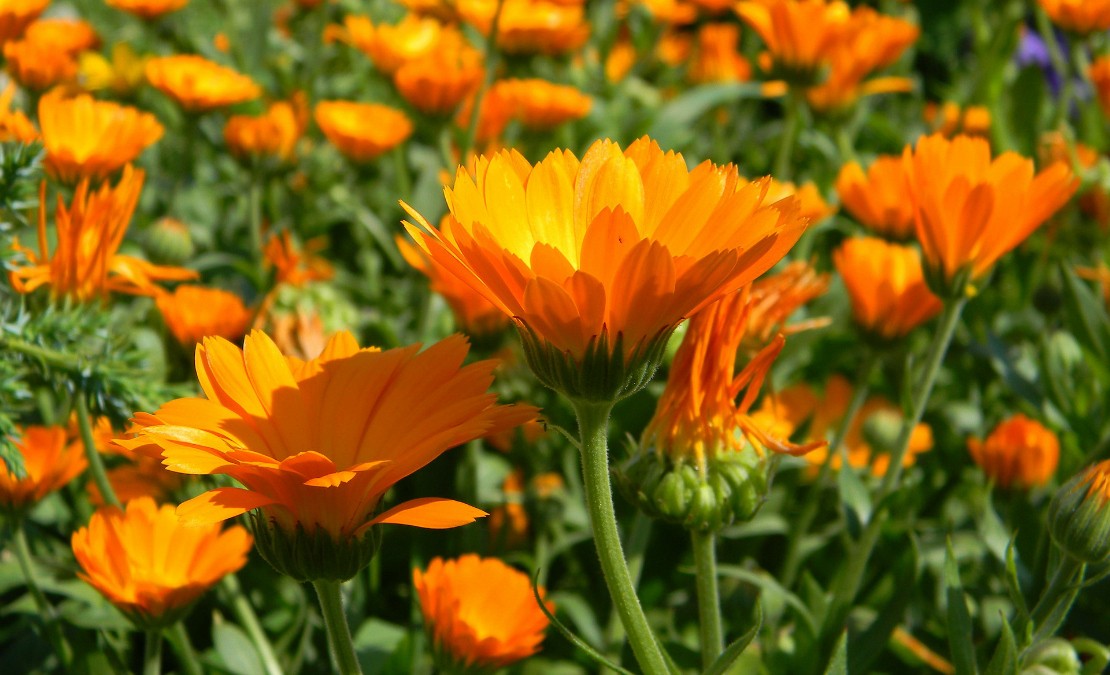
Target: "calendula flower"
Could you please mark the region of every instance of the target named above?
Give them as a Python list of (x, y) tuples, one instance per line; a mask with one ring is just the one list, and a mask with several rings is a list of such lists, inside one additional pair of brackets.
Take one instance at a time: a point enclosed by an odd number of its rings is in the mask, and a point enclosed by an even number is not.
[(92, 25), (85, 21), (78, 19), (74, 20), (70, 19), (51, 18), (38, 20), (29, 25), (23, 37), (24, 40), (52, 46), (53, 48), (75, 56), (81, 52), (99, 47), (100, 39)]
[(152, 20), (167, 14), (181, 9), (188, 4), (188, 0), (104, 0), (107, 5), (134, 15), (145, 20)]
[[(472, 553), (452, 560), (433, 559), (425, 571), (413, 570), (413, 583), (419, 599), (426, 630), (433, 644), (433, 651), (440, 669), (446, 672), (491, 671), (506, 667), (538, 652), (549, 620), (537, 605), (529, 577), (496, 558), (482, 558)], [(546, 593), (542, 588), (537, 590), (542, 598)], [(554, 605), (545, 602), (550, 612)]]
[(836, 187), (842, 206), (860, 224), (878, 234), (889, 238), (902, 240), (914, 237), (914, 224), (913, 207), (908, 195), (905, 180), (905, 164), (900, 156), (879, 156), (868, 168), (866, 175), (858, 162), (850, 162), (841, 168), (836, 181)]
[(26, 144), (39, 140), (40, 136), (34, 125), (26, 115), (21, 110), (13, 110), (11, 106), (15, 91), (14, 83), (9, 82), (0, 95), (0, 142), (16, 142)]
[(1059, 442), (1054, 433), (1038, 422), (1019, 413), (999, 423), (984, 441), (972, 438), (966, 442), (972, 458), (992, 482), (1004, 489), (1014, 487), (1025, 489), (1042, 486), (1048, 483), (1055, 473), (1059, 458)]
[[(167, 470), (157, 458), (140, 455), (130, 451), (121, 451), (114, 445), (107, 454), (123, 455), (127, 459), (122, 463), (118, 463), (107, 471), (107, 478), (117, 499), (123, 504), (139, 498), (150, 498), (159, 503), (167, 501), (183, 483), (184, 476)], [(89, 480), (85, 488), (91, 503), (98, 507), (107, 505), (95, 481)]]
[(497, 334), (509, 325), (509, 318), (495, 305), (456, 276), (430, 263), (425, 253), (398, 236), (396, 242), (405, 260), (415, 269), (428, 278), (431, 290), (443, 296), (451, 310), (458, 328), (470, 334), (481, 336)]
[(140, 627), (151, 629), (170, 625), (180, 619), (194, 602), (223, 577), (240, 569), (246, 564), (252, 538), (242, 526), (233, 526), (222, 531), (219, 524), (195, 525), (180, 522), (172, 505), (157, 506), (153, 499), (142, 497), (129, 502), (124, 510), (114, 507), (103, 508), (94, 513), (87, 527), (81, 528), (72, 535), (73, 553), (82, 570), (77, 575), (92, 586)]
[(328, 260), (316, 254), (326, 245), (325, 239), (315, 239), (308, 242), (302, 248), (294, 242), (288, 230), (274, 235), (268, 240), (263, 252), (265, 268), (274, 270), (277, 284), (290, 284), (294, 286), (301, 286), (312, 281), (319, 281), (331, 279), (335, 272)]
[(377, 69), (386, 74), (392, 75), (405, 63), (434, 53), (446, 34), (455, 32), (434, 19), (409, 14), (397, 24), (374, 24), (369, 17), (352, 15), (345, 17), (346, 40), (369, 57)]
[(788, 264), (780, 271), (772, 275), (766, 275), (753, 282), (750, 289), (746, 312), (747, 327), (741, 347), (743, 351), (757, 351), (769, 343), (774, 335), (781, 333), (786, 336), (807, 330), (824, 326), (829, 323), (828, 319), (816, 318), (789, 325), (785, 323), (799, 308), (825, 293), (829, 283), (829, 275), (817, 273), (811, 265), (802, 261), (795, 261)]
[(176, 55), (147, 60), (145, 71), (148, 82), (189, 111), (202, 112), (254, 100), (262, 94), (261, 88), (249, 77), (197, 55)]
[(767, 47), (774, 65), (773, 71), (794, 84), (808, 86), (814, 83), (821, 68), (826, 65), (837, 45), (846, 38), (846, 32), (851, 16), (851, 10), (847, 3), (837, 0), (745, 0), (735, 5), (735, 12), (758, 33)]
[(991, 115), (989, 109), (983, 106), (968, 106), (962, 109), (958, 104), (949, 101), (939, 105), (933, 102), (926, 103), (923, 116), (925, 121), (935, 132), (948, 137), (952, 137), (958, 134), (962, 134), (970, 136), (989, 136), (991, 124)]
[(53, 86), (73, 79), (77, 72), (77, 63), (74, 56), (47, 43), (25, 39), (4, 43), (3, 48), (6, 71), (23, 87), (37, 91), (43, 91)]
[(394, 72), (393, 81), (402, 97), (417, 109), (430, 114), (448, 114), (454, 111), (465, 98), (476, 90), (482, 79), (483, 71), (481, 53), (471, 47), (460, 37), (441, 41), (435, 50), (425, 56), (408, 60)]
[(815, 224), (836, 213), (836, 207), (829, 205), (813, 182), (808, 182), (799, 186), (792, 182), (783, 182), (771, 178), (766, 199), (770, 203), (792, 196), (798, 199), (800, 210), (800, 216), (808, 220), (811, 224)]
[(245, 115), (236, 115), (229, 118), (224, 128), (224, 137), (228, 147), (235, 156), (242, 158), (262, 158), (271, 157), (283, 161), (288, 161), (292, 159), (296, 144), (305, 129), (292, 102), (280, 101), (271, 104), (263, 114), (255, 116)]
[(17, 430), (14, 444), (22, 459), (23, 477), (18, 477), (10, 471), (6, 462), (0, 461), (0, 511), (10, 514), (22, 512), (36, 504), (48, 495), (64, 486), (85, 470), (87, 463), (82, 443), (72, 443), (64, 427), (27, 426)]
[(82, 52), (78, 58), (78, 79), (83, 88), (90, 91), (109, 90), (120, 96), (129, 96), (145, 83), (145, 71), (146, 57), (140, 56), (125, 43), (120, 42), (113, 45), (110, 59), (96, 52)]
[(236, 341), (245, 334), (253, 318), (253, 312), (246, 307), (239, 296), (223, 290), (192, 285), (183, 285), (176, 288), (173, 293), (158, 294), (156, 304), (167, 326), (178, 342), (187, 347), (191, 347), (207, 336), (217, 336)]
[(0, 4), (0, 43), (4, 43), (21, 37), (28, 26), (46, 9), (50, 0), (6, 0)]
[(488, 95), (492, 105), (501, 107), (506, 117), (519, 120), (524, 126), (533, 129), (550, 129), (566, 122), (583, 118), (588, 114), (593, 100), (574, 86), (559, 85), (540, 79), (510, 79), (499, 81), (493, 85)]
[(67, 98), (64, 93), (55, 91), (40, 98), (38, 111), (43, 143), (46, 151), (44, 165), (47, 173), (59, 181), (72, 184), (84, 178), (103, 180), (135, 159), (147, 147), (161, 138), (164, 129), (154, 116), (134, 108), (105, 101), (98, 101), (85, 94)]
[(697, 7), (690, 3), (682, 0), (623, 0), (618, 5), (618, 11), (623, 11), (626, 15), (632, 5), (638, 5), (644, 7), (656, 23), (671, 26), (685, 26), (694, 22), (697, 18)]
[[(177, 511), (185, 520), (197, 523), (218, 522), (255, 509), (262, 510), (253, 522), (261, 553), (280, 571), (300, 579), (350, 579), (377, 551), (373, 525), (390, 523), (437, 529), (460, 526), (486, 514), (479, 510), (453, 500), (426, 498), (406, 502), (375, 515), (383, 495), (393, 485), (449, 449), (499, 428), (516, 425), (536, 415), (533, 408), (494, 405), (495, 395), (487, 393), (496, 361), (484, 361), (462, 366), (469, 346), (458, 334), (420, 351), (420, 344), (391, 350), (360, 349), (351, 333), (341, 332), (332, 338), (320, 356), (309, 361), (283, 356), (268, 336), (257, 330), (247, 336), (242, 350), (220, 337), (204, 338), (197, 349), (197, 376), (206, 397), (171, 400), (153, 415), (136, 415), (137, 437), (119, 443), (148, 454), (160, 453), (167, 468), (184, 474), (225, 474), (244, 486), (213, 489), (181, 505)], [(306, 546), (320, 553), (324, 546), (330, 553), (314, 557)]]
[[(584, 8), (580, 5), (569, 5), (547, 0), (503, 0), (498, 24), (497, 45), (505, 52), (515, 54), (533, 53), (562, 54), (575, 51), (585, 43), (589, 36), (590, 27), (585, 19)], [(463, 20), (473, 25), (484, 35), (489, 35), (498, 5), (498, 0), (459, 0), (458, 11)]]
[(128, 165), (115, 188), (106, 183), (93, 193), (86, 178), (78, 184), (69, 209), (59, 195), (55, 213), (56, 244), (53, 253), (47, 251), (46, 202), (45, 182), (40, 189), (38, 236), (39, 246), (38, 254), (14, 242), (13, 247), (27, 258), (29, 265), (14, 267), (10, 273), (11, 284), (19, 293), (29, 293), (42, 286), (50, 286), (53, 298), (65, 297), (84, 302), (96, 299), (104, 300), (112, 292), (153, 296), (159, 289), (155, 282), (162, 280), (180, 281), (195, 278), (197, 273), (183, 268), (158, 266), (137, 258), (116, 253), (121, 245), (142, 188), (144, 173)]
[(927, 279), (939, 296), (964, 295), (973, 283), (985, 275), (1000, 257), (1018, 245), (1072, 197), (1079, 183), (1066, 163), (1059, 162), (1035, 175), (1033, 161), (1009, 151), (992, 160), (989, 144), (983, 139), (959, 136), (950, 141), (939, 134), (920, 139), (915, 148), (907, 147), (904, 152), (906, 182), (914, 209), (915, 229), (923, 250)]
[(1110, 30), (1110, 0), (1038, 0), (1039, 4), (1054, 23), (1061, 28), (1082, 36), (1097, 32)]
[(747, 59), (738, 52), (739, 27), (733, 24), (717, 23), (702, 25), (698, 31), (697, 55), (690, 67), (689, 76), (695, 82), (743, 82), (751, 79), (751, 66)]
[(925, 281), (919, 254), (915, 248), (891, 243), (875, 238), (852, 238), (845, 241), (833, 254), (833, 259), (848, 291), (855, 321), (868, 332), (884, 340), (893, 340), (903, 337), (915, 328), (936, 315), (942, 308), (942, 303), (929, 289)]
[(343, 101), (322, 101), (316, 105), (314, 115), (315, 121), (329, 141), (344, 155), (355, 162), (368, 162), (403, 143), (412, 134), (413, 124), (402, 111), (384, 105)]
[[(807, 227), (794, 196), (768, 204), (769, 179), (752, 182), (742, 181), (733, 165), (719, 167), (705, 161), (691, 172), (680, 154), (664, 151), (645, 137), (624, 150), (610, 140), (594, 142), (581, 161), (570, 151), (556, 150), (533, 167), (515, 150), (479, 158), (473, 174), (461, 168), (446, 195), (451, 214), (438, 229), (406, 205), (416, 224), (406, 226), (433, 263), (471, 286), (518, 323), (531, 367), (545, 384), (577, 396), (612, 400), (644, 386), (655, 368), (667, 338), (680, 321), (728, 293), (736, 290), (777, 263)], [(597, 367), (609, 368), (607, 376), (588, 381), (579, 378), (598, 378)]]
[(1089, 68), (1088, 74), (1090, 79), (1094, 86), (1100, 106), (1106, 116), (1110, 118), (1110, 56), (1103, 56), (1096, 59)]
[(1110, 558), (1110, 460), (1105, 460), (1089, 467), (1072, 478), (1057, 491), (1050, 503), (1048, 514), (1048, 529), (1053, 540), (1066, 554), (1082, 563), (1099, 563)]
[(528, 516), (523, 504), (524, 496), (523, 475), (518, 469), (509, 473), (502, 484), (503, 503), (491, 509), (487, 522), (491, 542), (496, 548), (511, 549), (524, 545), (528, 541), (529, 521)]

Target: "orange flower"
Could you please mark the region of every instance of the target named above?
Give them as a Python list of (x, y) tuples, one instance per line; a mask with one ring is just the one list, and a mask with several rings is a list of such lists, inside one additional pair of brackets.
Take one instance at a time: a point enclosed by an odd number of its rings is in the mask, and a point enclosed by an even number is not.
[(327, 280), (333, 277), (335, 271), (326, 259), (315, 254), (326, 244), (325, 239), (315, 239), (308, 242), (303, 248), (296, 245), (293, 241), (289, 231), (285, 231), (271, 236), (264, 248), (263, 257), (267, 269), (274, 268), (276, 276), (276, 284), (289, 284), (295, 286), (302, 286), (309, 282)]
[(24, 40), (47, 45), (74, 56), (83, 51), (94, 49), (100, 44), (100, 39), (93, 26), (86, 21), (54, 18), (35, 21), (28, 27), (24, 36)]
[(59, 489), (84, 471), (87, 465), (82, 443), (71, 443), (64, 427), (27, 426), (19, 430), (13, 444), (22, 457), (24, 477), (20, 478), (10, 472), (6, 463), (0, 460), (0, 511), (7, 513), (18, 513), (34, 505), (51, 493)]
[[(563, 54), (577, 50), (586, 42), (590, 33), (590, 25), (585, 21), (584, 10), (581, 5), (562, 4), (548, 0), (504, 0), (498, 24), (497, 45), (506, 52), (515, 54), (524, 53)], [(484, 35), (489, 35), (499, 0), (459, 0), (458, 11), (463, 20), (473, 25)]]
[(502, 491), (505, 501), (491, 510), (487, 523), (491, 544), (497, 548), (518, 548), (528, 541), (529, 519), (523, 504), (524, 493), (523, 476), (520, 470), (515, 470), (506, 477), (502, 484)]
[[(959, 135), (951, 141), (938, 134), (920, 140), (915, 148), (907, 147), (904, 152), (907, 185), (914, 208), (915, 226), (926, 263), (926, 275), (934, 289), (942, 286), (954, 295), (962, 295), (971, 289), (971, 282), (981, 279), (999, 258), (1022, 242), (1049, 217), (1067, 203), (1076, 190), (1079, 182), (1065, 163), (1059, 162), (1035, 175), (1033, 161), (1008, 151), (992, 161), (989, 143), (982, 139)], [(968, 275), (953, 285), (956, 275)]]
[(203, 337), (218, 336), (234, 341), (245, 334), (254, 315), (243, 303), (239, 296), (222, 290), (191, 285), (181, 285), (172, 293), (159, 294), (156, 298), (156, 303), (167, 326), (178, 342), (185, 346), (190, 347), (200, 342)]
[(844, 242), (833, 254), (833, 260), (847, 288), (856, 322), (867, 331), (885, 340), (892, 340), (902, 337), (937, 314), (942, 309), (942, 303), (929, 289), (925, 281), (917, 249), (886, 242), (876, 238), (852, 238)]
[[(529, 577), (495, 558), (482, 558), (472, 553), (452, 560), (433, 559), (425, 571), (413, 569), (413, 583), (419, 598), (426, 629), (432, 641), (439, 669), (450, 672), (497, 670), (539, 652), (549, 620), (536, 603)], [(546, 602), (549, 611), (553, 611), (553, 604)], [(539, 589), (540, 597), (545, 595), (544, 589)]]
[(645, 8), (652, 17), (656, 23), (674, 26), (683, 26), (694, 22), (697, 18), (697, 7), (682, 0), (623, 0), (618, 7), (618, 11), (628, 12), (630, 8), (628, 5), (639, 5)]
[(349, 15), (344, 19), (346, 41), (364, 53), (381, 72), (392, 75), (405, 63), (434, 53), (447, 32), (456, 32), (433, 19), (410, 14), (396, 25), (382, 24), (375, 25), (369, 17)]
[(23, 86), (31, 90), (42, 91), (59, 84), (73, 79), (77, 72), (77, 62), (72, 55), (47, 43), (26, 39), (18, 41), (8, 42), (3, 45), (3, 54), (6, 60), (6, 68), (13, 78)]
[(78, 56), (78, 73), (81, 86), (90, 91), (109, 89), (118, 96), (130, 96), (145, 83), (145, 65), (147, 58), (139, 55), (124, 42), (113, 44), (110, 59), (96, 52), (84, 52)]
[(299, 119), (293, 103), (288, 101), (280, 101), (271, 104), (265, 113), (257, 116), (243, 115), (236, 115), (229, 118), (225, 126), (224, 133), (225, 141), (233, 155), (242, 158), (256, 157), (254, 158), (273, 157), (283, 161), (292, 160), (296, 144), (304, 130), (304, 126)]
[(451, 309), (456, 324), (462, 331), (478, 336), (496, 334), (508, 326), (509, 320), (500, 309), (457, 277), (430, 263), (425, 253), (398, 236), (396, 242), (405, 260), (417, 270), (429, 279), (431, 290), (443, 296)]
[(742, 82), (751, 79), (751, 64), (737, 50), (739, 39), (739, 27), (733, 24), (704, 24), (698, 31), (698, 43), (696, 60), (690, 65), (690, 78), (695, 82)]
[(132, 161), (147, 147), (161, 138), (164, 129), (154, 116), (134, 108), (104, 101), (98, 101), (87, 95), (79, 95), (68, 99), (62, 92), (51, 92), (40, 99), (38, 110), (43, 142), (46, 151), (45, 168), (48, 174), (62, 182), (73, 184), (84, 178), (103, 180)]
[(5, 43), (11, 40), (17, 39), (22, 36), (28, 25), (35, 21), (46, 8), (50, 0), (6, 0), (0, 4), (0, 43)]
[(1037, 0), (1052, 21), (1062, 29), (1084, 36), (1091, 33), (1110, 30), (1110, 0)]
[(409, 11), (418, 16), (428, 16), (446, 22), (456, 21), (457, 17), (456, 8), (456, 0), (400, 0), (400, 4), (407, 8)]
[(11, 105), (15, 90), (14, 83), (9, 83), (0, 95), (0, 142), (16, 142), (26, 144), (39, 140), (40, 136), (30, 119), (20, 110), (12, 110)]
[[(118, 443), (146, 454), (160, 454), (169, 470), (192, 474), (225, 474), (245, 486), (213, 489), (181, 505), (177, 511), (186, 520), (199, 523), (218, 522), (258, 508), (263, 514), (254, 520), (261, 553), (282, 572), (301, 579), (348, 579), (366, 564), (376, 549), (371, 526), (390, 523), (437, 529), (460, 526), (486, 514), (477, 509), (452, 500), (425, 498), (406, 502), (374, 516), (382, 497), (391, 486), (451, 448), (494, 430), (519, 424), (536, 415), (532, 407), (494, 405), (495, 395), (487, 393), (496, 361), (484, 361), (462, 366), (469, 347), (462, 336), (454, 335), (420, 352), (420, 344), (391, 350), (359, 349), (352, 334), (343, 331), (332, 338), (320, 356), (308, 362), (282, 355), (269, 337), (257, 330), (246, 337), (243, 350), (217, 336), (203, 339), (196, 353), (197, 375), (206, 397), (171, 400), (153, 415), (137, 414), (138, 436)], [(329, 561), (303, 561), (301, 537), (348, 552)]]
[(125, 511), (115, 507), (103, 508), (94, 513), (88, 525), (72, 535), (73, 552), (82, 570), (77, 575), (92, 586), (140, 627), (155, 628), (171, 625), (184, 615), (195, 601), (224, 576), (240, 569), (246, 564), (252, 539), (243, 527), (234, 526), (222, 531), (218, 524), (195, 526), (180, 522), (172, 505), (157, 506), (151, 498), (138, 498), (127, 504)]
[(1107, 117), (1110, 117), (1110, 56), (1103, 56), (1096, 59), (1092, 64), (1088, 72), (1090, 78), (1094, 86), (1100, 106)]
[(829, 282), (829, 275), (817, 273), (810, 264), (800, 261), (788, 263), (779, 273), (762, 277), (752, 284), (747, 308), (748, 324), (745, 340), (741, 347), (750, 350), (758, 350), (767, 344), (775, 334), (782, 333), (788, 336), (802, 331), (827, 325), (828, 319), (816, 318), (789, 325), (785, 322), (801, 307), (826, 292)]
[(150, 84), (172, 98), (186, 110), (200, 112), (242, 103), (259, 97), (263, 91), (252, 79), (229, 68), (195, 55), (176, 55), (151, 59), (146, 64), (146, 75)]
[(413, 124), (403, 112), (384, 105), (343, 101), (322, 101), (316, 105), (314, 116), (316, 123), (327, 138), (343, 154), (354, 162), (367, 162), (396, 147), (405, 141), (413, 132)]
[(767, 202), (775, 202), (791, 196), (796, 197), (799, 203), (800, 211), (799, 215), (809, 221), (811, 225), (815, 224), (836, 213), (836, 207), (830, 205), (825, 201), (816, 185), (810, 181), (798, 187), (794, 182), (781, 182), (771, 177), (766, 198)]
[(1050, 481), (1056, 470), (1059, 458), (1059, 442), (1051, 431), (1036, 421), (1018, 413), (1000, 423), (984, 441), (972, 438), (967, 441), (970, 454), (989, 479), (1003, 489), (1014, 487), (1025, 489), (1042, 486)]
[(983, 106), (969, 106), (961, 110), (960, 106), (953, 102), (946, 102), (942, 105), (931, 102), (925, 104), (923, 116), (926, 122), (934, 131), (947, 137), (951, 137), (959, 133), (971, 136), (986, 136), (990, 133), (991, 121), (991, 115), (989, 109)]
[(54, 298), (65, 297), (84, 302), (99, 298), (103, 300), (112, 292), (153, 296), (159, 290), (154, 282), (164, 280), (180, 281), (195, 278), (197, 273), (183, 268), (158, 266), (137, 258), (117, 254), (139, 197), (145, 174), (129, 165), (115, 188), (106, 183), (98, 191), (90, 193), (89, 182), (86, 178), (77, 186), (71, 205), (68, 209), (59, 195), (55, 212), (56, 246), (52, 255), (47, 252), (46, 211), (46, 182), (40, 188), (38, 240), (39, 255), (14, 242), (13, 248), (26, 256), (30, 264), (12, 269), (9, 279), (19, 293), (30, 293), (42, 286), (50, 286)]
[(859, 163), (851, 162), (842, 167), (836, 182), (836, 188), (843, 207), (862, 225), (885, 237), (896, 239), (908, 239), (914, 235), (914, 224), (913, 207), (908, 195), (905, 180), (905, 164), (900, 156), (879, 156), (870, 166), (865, 175)]
[(566, 122), (583, 118), (588, 114), (592, 104), (592, 99), (578, 89), (572, 86), (554, 84), (540, 79), (507, 79), (495, 83), (489, 93), (490, 105), (501, 108), (500, 114), (507, 118), (520, 120), (524, 126), (534, 129), (550, 129)]
[(470, 46), (460, 36), (455, 39), (441, 40), (436, 49), (424, 57), (408, 60), (394, 72), (393, 81), (402, 97), (417, 109), (430, 114), (448, 114), (455, 110), (463, 100), (477, 88), (483, 76), (482, 55)]
[(804, 85), (812, 84), (820, 68), (825, 65), (836, 48), (846, 37), (846, 31), (852, 14), (847, 3), (837, 0), (745, 0), (735, 5), (735, 11), (750, 26), (757, 31), (770, 52), (775, 67), (785, 79)]
[(116, 9), (124, 11), (149, 21), (157, 18), (165, 14), (179, 10), (188, 4), (188, 0), (105, 0), (106, 4)]
[(556, 150), (533, 167), (518, 152), (506, 151), (479, 159), (473, 173), (460, 168), (453, 187), (445, 191), (451, 213), (438, 230), (406, 205), (417, 226), (405, 224), (435, 265), (464, 281), (515, 320), (524, 338), (530, 365), (544, 383), (564, 391), (572, 374), (556, 364), (578, 367), (584, 361), (617, 359), (610, 380), (594, 383), (601, 389), (575, 394), (602, 397), (627, 394), (646, 383), (668, 336), (682, 319), (753, 280), (780, 260), (806, 229), (795, 197), (767, 205), (768, 178), (750, 183), (739, 178), (735, 168), (704, 162), (691, 172), (680, 154), (664, 151), (645, 137), (623, 151), (613, 141), (596, 141), (580, 161), (569, 151)]

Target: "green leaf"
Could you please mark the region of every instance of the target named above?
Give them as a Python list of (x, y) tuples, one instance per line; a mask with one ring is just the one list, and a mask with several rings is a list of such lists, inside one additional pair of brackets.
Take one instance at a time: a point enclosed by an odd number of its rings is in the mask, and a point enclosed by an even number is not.
[(558, 619), (549, 609), (539, 593), (538, 579), (539, 571), (537, 570), (533, 578), (533, 593), (538, 606), (555, 628), (569, 641), (597, 663), (623, 675), (633, 675), (631, 672), (612, 662), (582, 639), (576, 635), (563, 624)]
[(837, 473), (837, 480), (842, 504), (848, 517), (849, 528), (854, 534), (858, 534), (859, 530), (869, 522), (872, 512), (872, 505), (868, 491), (854, 469), (848, 466), (843, 466)]
[(1016, 536), (1007, 547), (1005, 555), (1005, 572), (1004, 577), (1009, 597), (1018, 614), (1018, 618), (1024, 620), (1029, 618), (1029, 611), (1020, 584), (1015, 554)]
[(871, 666), (890, 642), (891, 636), (902, 620), (906, 610), (917, 588), (918, 570), (918, 548), (915, 541), (911, 539), (910, 554), (902, 557), (894, 571), (893, 582), (893, 594), (889, 601), (864, 632), (852, 641), (851, 655), (849, 661), (849, 672), (856, 673), (871, 672)]
[(972, 625), (960, 579), (958, 566), (950, 537), (947, 539), (944, 577), (947, 603), (947, 631), (953, 664), (957, 675), (974, 675), (978, 672), (972, 642)]
[(752, 626), (746, 633), (730, 644), (705, 672), (704, 675), (724, 675), (735, 661), (744, 651), (757, 635), (762, 626), (763, 616), (761, 603), (757, 601), (755, 608), (755, 615)]
[(843, 631), (837, 642), (834, 652), (826, 670), (824, 675), (848, 675), (849, 671), (848, 666), (848, 654), (847, 631)]
[(706, 84), (693, 87), (662, 106), (647, 134), (665, 148), (682, 146), (693, 136), (696, 121), (715, 107), (726, 105), (744, 99), (763, 97), (761, 85), (754, 83), (724, 83), (722, 84)]
[(1072, 332), (1086, 347), (1097, 355), (1102, 362), (1106, 362), (1110, 353), (1110, 319), (1101, 301), (1069, 267), (1064, 266), (1061, 271), (1065, 283), (1064, 296), (1068, 317), (1072, 325)]
[(784, 587), (770, 575), (765, 572), (761, 573), (732, 565), (718, 565), (719, 576), (735, 578), (760, 588), (765, 595), (772, 596), (775, 601), (786, 604), (794, 609), (813, 635), (817, 632), (815, 619), (803, 601)]
[(364, 672), (380, 673), (386, 671), (386, 666), (406, 643), (408, 632), (405, 628), (392, 623), (374, 618), (362, 622), (352, 640), (361, 666)]
[(986, 671), (986, 675), (1012, 675), (1017, 672), (1018, 662), (1018, 655), (1014, 636), (1010, 625), (1003, 616), (1002, 627), (1002, 633), (998, 645)]
[(230, 671), (242, 675), (265, 675), (265, 671), (262, 661), (249, 637), (237, 625), (224, 621), (216, 621), (213, 625), (213, 640), (216, 651)]

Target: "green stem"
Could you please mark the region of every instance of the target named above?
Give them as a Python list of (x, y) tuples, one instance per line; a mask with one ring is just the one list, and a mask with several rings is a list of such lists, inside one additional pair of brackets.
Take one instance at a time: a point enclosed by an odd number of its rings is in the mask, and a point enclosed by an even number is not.
[(724, 637), (722, 628), (716, 559), (716, 535), (712, 532), (691, 531), (696, 574), (696, 587), (700, 629), (702, 666), (707, 669), (712, 665), (724, 649)]
[(497, 39), (504, 0), (498, 0), (493, 18), (492, 18), (490, 31), (486, 39), (484, 50), (485, 71), (482, 83), (474, 98), (469, 123), (461, 146), (460, 163), (466, 164), (469, 152), (473, 149), (477, 133), (482, 103), (492, 83), (497, 65)]
[(278, 661), (272, 646), (263, 629), (245, 593), (243, 592), (236, 576), (231, 574), (224, 576), (221, 584), (231, 599), (233, 610), (239, 622), (246, 631), (259, 654), (267, 675), (283, 675), (283, 670)]
[(1050, 61), (1053, 68), (1061, 79), (1061, 91), (1058, 97), (1056, 113), (1054, 119), (1053, 128), (1059, 129), (1066, 125), (1074, 91), (1074, 85), (1069, 65), (1060, 47), (1048, 16), (1042, 8), (1035, 6), (1034, 11), (1039, 31), (1048, 51)]
[(178, 621), (168, 629), (171, 646), (177, 654), (179, 664), (186, 675), (203, 675), (203, 671), (200, 667), (197, 655), (182, 621)]
[(571, 401), (577, 417), (581, 439), (581, 453), (586, 503), (604, 578), (613, 601), (627, 632), (632, 649), (642, 670), (649, 675), (665, 674), (669, 672), (665, 657), (651, 630), (637, 596), (623, 553), (612, 497), (608, 462), (607, 433), (613, 402), (597, 402)]
[(264, 255), (263, 250), (264, 246), (262, 230), (263, 212), (262, 204), (263, 198), (263, 190), (261, 172), (257, 166), (252, 166), (250, 172), (250, 180), (248, 197), (249, 205), (248, 224), (252, 250), (258, 264), (258, 277), (260, 286), (265, 278), (264, 265)]
[(14, 539), (16, 556), (29, 590), (42, 618), (46, 635), (53, 647), (62, 665), (62, 670), (68, 671), (72, 658), (71, 651), (56, 620), (53, 608), (49, 603), (37, 583), (28, 543), (23, 525), (22, 519), (17, 519), (14, 528)]
[(361, 670), (354, 647), (343, 606), (340, 591), (340, 582), (329, 580), (317, 580), (312, 582), (319, 598), (329, 644), (336, 665), (341, 675), (361, 674)]
[[(637, 510), (630, 528), (625, 539), (625, 558), (634, 589), (638, 586), (642, 570), (647, 546), (650, 538), (653, 520), (642, 511)], [(606, 632), (608, 645), (616, 644), (623, 641), (625, 637), (623, 625), (619, 614), (615, 605), (611, 610)]]
[[(1081, 580), (1084, 569), (1083, 563), (1065, 554), (1062, 558), (1052, 578), (1031, 613), (1029, 619), (1037, 633), (1041, 633), (1042, 626), (1061, 602), (1066, 600), (1077, 574)], [(1019, 636), (1025, 635), (1027, 624), (1023, 621), (1015, 634)]]
[(17, 338), (5, 337), (0, 339), (0, 344), (6, 348), (19, 353), (42, 361), (45, 365), (70, 372), (74, 371), (77, 367), (74, 359), (65, 353), (32, 344)]
[(392, 152), (394, 161), (397, 185), (397, 193), (395, 197), (400, 200), (407, 202), (411, 200), (411, 180), (404, 153), (405, 146), (403, 144), (397, 146)]
[(854, 143), (848, 132), (847, 122), (842, 122), (837, 124), (836, 133), (836, 140), (842, 165), (850, 162), (854, 162), (858, 159), (854, 149)]
[(94, 441), (92, 426), (85, 394), (79, 390), (74, 397), (74, 401), (79, 429), (88, 462), (90, 472), (101, 494), (102, 502), (110, 506), (120, 507), (121, 505), (108, 478), (103, 461)]
[(160, 630), (156, 629), (146, 630), (143, 669), (143, 675), (160, 675), (161, 671), (162, 645), (162, 635)]
[(791, 177), (791, 161), (801, 121), (802, 98), (805, 94), (792, 86), (788, 91), (785, 103), (785, 113), (783, 131), (773, 169), (772, 176), (779, 181), (789, 181)]

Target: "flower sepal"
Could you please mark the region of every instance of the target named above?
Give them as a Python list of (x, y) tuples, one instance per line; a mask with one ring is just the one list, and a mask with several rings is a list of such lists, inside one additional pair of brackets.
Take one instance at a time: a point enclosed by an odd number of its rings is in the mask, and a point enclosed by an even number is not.
[(257, 509), (250, 512), (250, 528), (254, 535), (256, 548), (263, 558), (280, 573), (301, 582), (323, 580), (344, 582), (352, 578), (367, 565), (377, 553), (381, 543), (381, 528), (371, 526), (358, 536), (337, 541), (323, 528), (318, 527), (311, 532), (298, 523), (295, 531), (291, 532), (282, 527), (262, 510)]
[(1110, 558), (1110, 460), (1095, 465), (1075, 476), (1059, 488), (1049, 504), (1048, 519), (1049, 531), (1054, 541), (1066, 554), (1083, 563), (1098, 563)]

